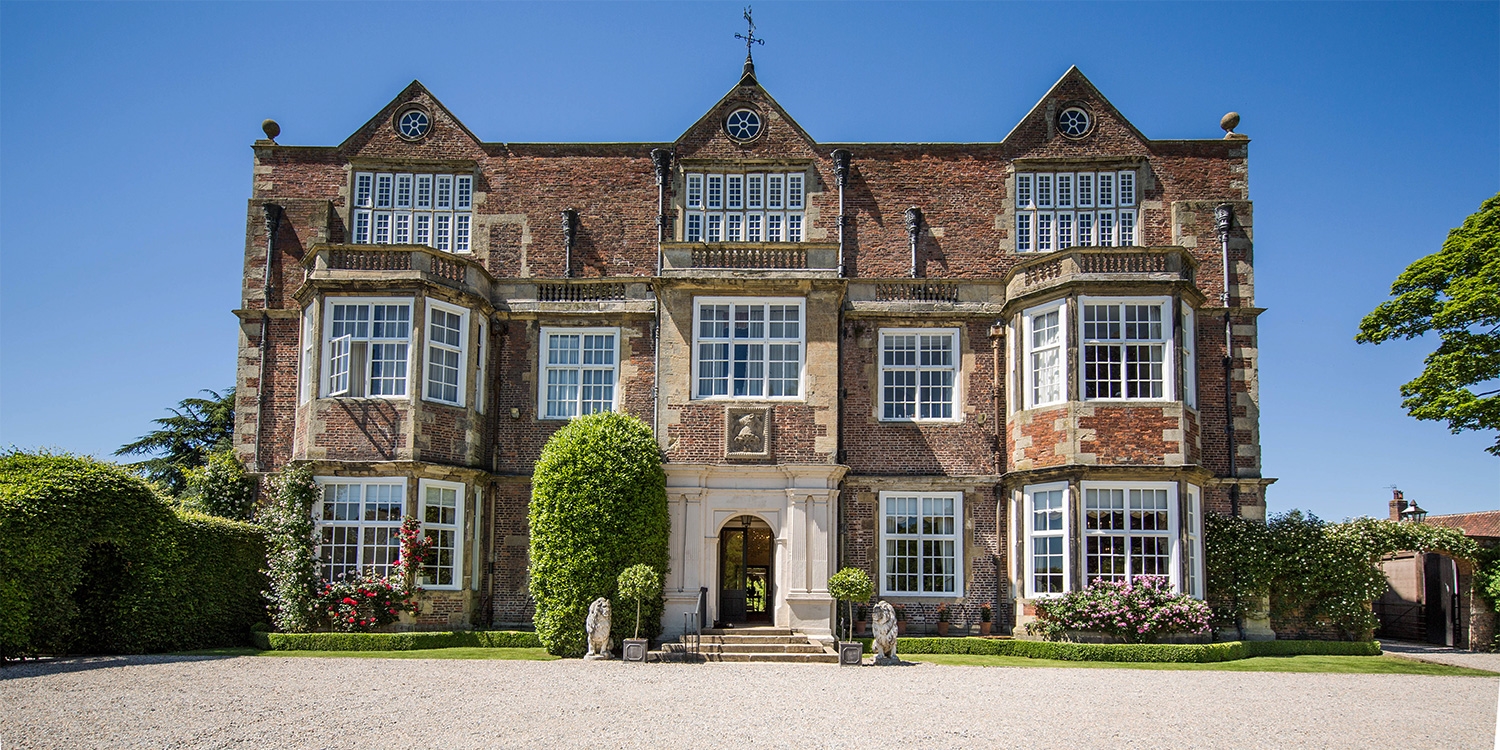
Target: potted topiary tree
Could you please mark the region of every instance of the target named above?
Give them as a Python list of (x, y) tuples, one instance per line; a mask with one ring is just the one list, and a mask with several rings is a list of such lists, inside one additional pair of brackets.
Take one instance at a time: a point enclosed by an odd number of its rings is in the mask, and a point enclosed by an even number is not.
[(840, 665), (857, 665), (861, 663), (863, 646), (860, 642), (854, 641), (852, 636), (853, 620), (853, 605), (855, 601), (865, 602), (873, 595), (873, 584), (864, 570), (846, 566), (829, 578), (828, 585), (829, 593), (837, 600), (846, 602), (848, 607), (848, 624), (846, 628), (846, 639), (838, 643)]
[(623, 640), (623, 652), (625, 661), (644, 662), (650, 640), (639, 638), (642, 602), (660, 595), (661, 589), (661, 578), (652, 566), (642, 563), (626, 568), (617, 579), (618, 593), (621, 598), (636, 601), (636, 618), (633, 638)]
[(990, 635), (992, 624), (992, 609), (990, 604), (985, 603), (980, 606), (980, 636), (986, 636)]

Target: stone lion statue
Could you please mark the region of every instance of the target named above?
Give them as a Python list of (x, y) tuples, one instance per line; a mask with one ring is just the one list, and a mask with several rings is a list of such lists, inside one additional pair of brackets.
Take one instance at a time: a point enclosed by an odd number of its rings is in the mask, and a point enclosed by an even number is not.
[(606, 660), (612, 658), (611, 650), (612, 646), (611, 637), (612, 615), (610, 602), (607, 598), (601, 597), (593, 601), (589, 609), (585, 624), (587, 643), (587, 652), (584, 658), (591, 660)]
[(900, 662), (896, 652), (898, 629), (895, 611), (889, 602), (881, 601), (872, 608), (873, 628), (873, 646), (876, 665), (896, 664)]

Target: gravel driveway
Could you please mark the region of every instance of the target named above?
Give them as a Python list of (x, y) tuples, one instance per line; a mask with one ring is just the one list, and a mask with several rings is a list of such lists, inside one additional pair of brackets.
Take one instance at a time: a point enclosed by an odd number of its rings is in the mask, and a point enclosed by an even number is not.
[(892, 668), (749, 664), (637, 665), (577, 661), (541, 662), (285, 658), (123, 657), (75, 660), (0, 669), (0, 745), (7, 750), (36, 747), (268, 747), (350, 748), (419, 747), (841, 747), (1294, 748), (1493, 748), (1500, 680), (1489, 678), (1079, 669), (950, 667), (926, 664)]

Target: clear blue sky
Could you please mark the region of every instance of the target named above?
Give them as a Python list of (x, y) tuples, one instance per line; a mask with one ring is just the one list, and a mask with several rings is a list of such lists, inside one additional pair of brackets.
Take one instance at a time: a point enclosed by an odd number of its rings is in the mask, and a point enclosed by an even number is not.
[[(740, 4), (560, 4), (4, 3), (0, 5), (0, 443), (103, 455), (144, 432), (179, 399), (234, 381), (236, 322), (253, 142), (267, 116), (282, 123), (282, 143), (325, 145), (341, 142), (416, 77), (486, 141), (671, 141), (734, 85), (742, 58)], [(1446, 234), (1500, 186), (1500, 3), (1409, 4), (756, 4), (759, 79), (816, 139), (827, 141), (997, 141), (1070, 65), (1077, 64), (1149, 138), (1217, 138), (1222, 113), (1238, 110), (1251, 143), (1251, 196), (1256, 202), (1256, 271), (1261, 320), (1263, 446), (1272, 511), (1303, 507), (1329, 519), (1383, 512), (1393, 484), (1434, 513), (1500, 508), (1500, 461), (1482, 452), (1491, 435), (1450, 435), (1443, 426), (1405, 417), (1396, 388), (1419, 372), (1429, 341), (1361, 347), (1352, 341), (1359, 318), (1387, 296), (1390, 283), (1409, 262), (1438, 248)]]

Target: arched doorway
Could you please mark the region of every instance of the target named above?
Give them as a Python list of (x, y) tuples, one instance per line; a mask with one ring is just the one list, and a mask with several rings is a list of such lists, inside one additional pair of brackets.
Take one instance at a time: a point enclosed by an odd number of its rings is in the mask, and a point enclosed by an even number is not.
[(774, 534), (769, 525), (759, 518), (749, 515), (742, 515), (730, 520), (720, 532), (719, 549), (719, 619), (721, 625), (744, 624), (770, 624), (773, 619), (772, 612), (774, 597), (773, 584)]

